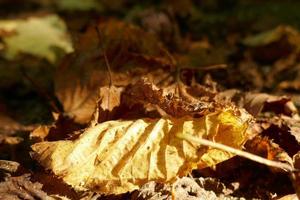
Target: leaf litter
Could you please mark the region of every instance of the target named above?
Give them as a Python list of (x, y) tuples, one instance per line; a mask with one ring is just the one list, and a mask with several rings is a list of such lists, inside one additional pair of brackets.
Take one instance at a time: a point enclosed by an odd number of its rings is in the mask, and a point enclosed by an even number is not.
[[(53, 63), (60, 59), (52, 47), (56, 46), (66, 53), (74, 52), (64, 58), (56, 69), (54, 80), (54, 93), (62, 108), (53, 113), (54, 124), (41, 125), (29, 134), (35, 125), (23, 125), (3, 114), (1, 126), (1, 153), (6, 153), (8, 148), (13, 149), (11, 155), (22, 146), (31, 147), (32, 163), (36, 164), (27, 171), (28, 165), (16, 157), (10, 161), (5, 159), (0, 161), (0, 171), (4, 178), (1, 184), (0, 194), (5, 198), (50, 199), (233, 199), (290, 199), (297, 198), (295, 193), (299, 194), (299, 125), (298, 104), (294, 101), (297, 96), (290, 97), (298, 90), (296, 75), (286, 79), (280, 76), (290, 77), (298, 67), (299, 33), (291, 27), (281, 26), (270, 31), (243, 40), (237, 36), (246, 49), (232, 65), (228, 66), (223, 64), (231, 61), (228, 57), (235, 53), (235, 36), (230, 43), (232, 51), (227, 51), (225, 47), (217, 47), (205, 37), (202, 41), (177, 32), (179, 28), (173, 18), (173, 13), (158, 12), (154, 10), (145, 15), (149, 19), (142, 26), (148, 30), (154, 31), (154, 35), (130, 23), (108, 18), (88, 27), (80, 37), (75, 39), (72, 47), (64, 26), (56, 16), (36, 17), (6, 21), (0, 31), (1, 42), (0, 49), (6, 51), (6, 58), (13, 59), (21, 53), (36, 55)], [(18, 37), (22, 40), (30, 35), (16, 28), (23, 23), (29, 23), (27, 28), (41, 20), (37, 27), (49, 25), (46, 29), (52, 30), (53, 35), (39, 55), (31, 49), (20, 50), (23, 46), (9, 46), (8, 38)], [(159, 30), (154, 26), (152, 17), (157, 14), (163, 17), (168, 26)], [(13, 24), (16, 29), (9, 32), (6, 24)], [(53, 27), (50, 20), (54, 20), (62, 26)], [(168, 31), (170, 37), (166, 37), (162, 31)], [(213, 64), (203, 68), (198, 64)], [(45, 35), (39, 34), (41, 41)], [(174, 49), (170, 48), (175, 40)], [(201, 58), (210, 57), (201, 62)], [(276, 46), (283, 47), (272, 50)], [(31, 144), (27, 144), (29, 137)], [(180, 16), (184, 13), (175, 13)]]

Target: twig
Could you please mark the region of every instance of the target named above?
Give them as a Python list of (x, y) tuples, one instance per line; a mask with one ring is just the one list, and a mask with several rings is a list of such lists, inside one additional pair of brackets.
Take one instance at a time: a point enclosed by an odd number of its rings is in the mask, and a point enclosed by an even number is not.
[(256, 155), (237, 149), (231, 147), (226, 145), (214, 142), (201, 138), (196, 138), (196, 137), (184, 134), (178, 134), (175, 136), (181, 139), (184, 139), (188, 141), (198, 143), (198, 144), (206, 146), (215, 148), (229, 152), (248, 159), (254, 161), (268, 166), (277, 168), (282, 169), (288, 172), (294, 172), (295, 170), (292, 166), (285, 163), (278, 162), (266, 159)]
[[(109, 90), (111, 89), (112, 85), (112, 76), (111, 67), (108, 60), (106, 52), (106, 49), (104, 47), (102, 42), (101, 41), (101, 37), (102, 39), (104, 38), (102, 33), (100, 29), (99, 29), (97, 25), (96, 28), (95, 26), (98, 37), (98, 45), (101, 50), (103, 54), (104, 58), (108, 73), (109, 77)], [(108, 91), (108, 93), (107, 108), (110, 108), (110, 91)], [(108, 119), (108, 115), (110, 114), (106, 113), (105, 116), (106, 114), (105, 118)]]
[(225, 64), (214, 64), (216, 65), (211, 65), (199, 67), (181, 67), (181, 69), (186, 69), (197, 70), (210, 71), (208, 70), (220, 69), (227, 68), (227, 65)]
[(99, 49), (100, 47), (103, 54), (106, 66), (108, 71), (109, 77), (109, 87), (113, 86), (112, 85), (112, 76), (111, 67), (108, 60), (105, 48), (104, 49), (103, 42), (102, 44), (100, 39), (102, 38), (102, 39), (104, 38), (102, 33), (100, 29), (99, 30), (98, 26), (95, 27), (98, 37), (98, 43)]

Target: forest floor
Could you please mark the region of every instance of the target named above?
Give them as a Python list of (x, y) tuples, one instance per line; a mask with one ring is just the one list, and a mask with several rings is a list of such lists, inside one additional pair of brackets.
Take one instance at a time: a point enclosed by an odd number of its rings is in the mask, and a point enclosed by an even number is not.
[(208, 0), (150, 1), (90, 0), (86, 1), (58, 0), (30, 0), (25, 3), (20, 0), (2, 0), (0, 6), (0, 199), (186, 199), (276, 199), (287, 200), (298, 199), (300, 194), (300, 29), (300, 1), (256, 1)]

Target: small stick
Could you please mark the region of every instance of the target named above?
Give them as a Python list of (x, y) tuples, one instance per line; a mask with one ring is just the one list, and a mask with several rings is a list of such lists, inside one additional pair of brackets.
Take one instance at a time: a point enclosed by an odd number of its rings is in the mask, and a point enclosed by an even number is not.
[(183, 67), (180, 69), (187, 69), (198, 70), (202, 70), (206, 71), (210, 70), (219, 69), (227, 68), (227, 65), (225, 64), (214, 64), (216, 65), (211, 65), (199, 67)]
[(99, 49), (100, 47), (103, 54), (106, 66), (108, 71), (109, 77), (109, 87), (113, 86), (112, 85), (112, 76), (111, 67), (108, 60), (107, 56), (106, 51), (102, 43), (101, 42), (100, 38), (104, 38), (102, 33), (100, 29), (99, 30), (98, 26), (95, 27), (98, 37), (98, 43)]
[[(101, 37), (102, 39), (104, 38), (102, 33), (100, 29), (99, 29), (97, 25), (96, 28), (95, 26), (98, 37), (98, 45), (101, 50), (103, 54), (104, 58), (108, 73), (109, 77), (109, 90), (111, 89), (112, 85), (112, 74), (111, 67), (108, 60), (105, 48), (104, 47), (102, 42), (101, 44)], [(110, 90), (108, 93), (107, 108), (110, 108)], [(109, 114), (106, 111), (105, 118), (108, 119)]]
[(176, 137), (192, 142), (198, 143), (198, 144), (206, 146), (215, 148), (229, 152), (248, 159), (271, 167), (279, 168), (284, 170), (288, 172), (294, 172), (295, 170), (292, 166), (285, 163), (278, 162), (266, 159), (256, 155), (237, 149), (231, 147), (226, 145), (214, 142), (201, 138), (196, 138), (196, 137), (184, 134), (177, 134)]

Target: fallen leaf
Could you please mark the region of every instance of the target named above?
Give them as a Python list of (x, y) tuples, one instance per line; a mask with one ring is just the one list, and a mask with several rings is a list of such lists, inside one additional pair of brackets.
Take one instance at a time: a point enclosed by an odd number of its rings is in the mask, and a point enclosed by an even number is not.
[(279, 117), (275, 117), (267, 119), (260, 121), (256, 122), (261, 126), (261, 130), (259, 131), (260, 135), (265, 136), (266, 136), (271, 139), (276, 143), (290, 155), (291, 157), (297, 153), (300, 149), (300, 144), (299, 129), (300, 125), (299, 120), (294, 119), (290, 117), (285, 116), (281, 116)]
[[(14, 59), (18, 54), (23, 53), (47, 59), (49, 62), (53, 63), (57, 61), (60, 54), (65, 53), (69, 53), (73, 51), (72, 43), (68, 34), (66, 26), (62, 20), (56, 15), (47, 15), (43, 17), (30, 17), (26, 19), (6, 20), (0, 20), (0, 36), (2, 39), (5, 46), (5, 54), (6, 58), (10, 59)], [(10, 33), (8, 34), (2, 34), (4, 33)]]
[(30, 139), (35, 142), (48, 141), (54, 141), (68, 138), (76, 136), (76, 132), (82, 128), (84, 127), (79, 124), (75, 124), (73, 120), (65, 116), (59, 115), (58, 115), (56, 120), (54, 124), (52, 125), (44, 125), (40, 126), (33, 130), (30, 134)]
[(47, 169), (51, 169), (55, 175), (59, 176), (68, 184), (78, 190), (89, 190), (107, 194), (118, 194), (123, 193), (137, 189), (148, 181), (171, 182), (175, 180), (177, 176), (184, 176), (193, 169), (200, 167), (211, 166), (223, 161), (233, 156), (232, 154), (216, 149), (201, 148), (192, 142), (178, 138), (176, 134), (181, 133), (207, 139), (228, 145), (235, 148), (241, 148), (247, 137), (246, 130), (249, 122), (250, 116), (237, 113), (233, 109), (230, 108), (212, 113), (198, 119), (189, 118), (173, 119), (141, 119), (134, 121), (109, 121), (88, 128), (84, 132), (77, 140), (71, 141), (43, 142), (32, 145), (33, 157), (37, 160)]
[(18, 162), (11, 161), (5, 160), (0, 160), (0, 170), (2, 170), (6, 171), (10, 173), (13, 173), (17, 171), (20, 165)]
[(290, 98), (285, 96), (277, 96), (271, 95), (264, 93), (246, 93), (244, 100), (244, 104), (243, 107), (251, 114), (255, 116), (256, 116), (263, 111), (272, 111), (276, 113), (285, 113), (288, 115), (290, 115), (296, 112), (298, 111), (295, 109), (291, 110), (287, 110), (290, 109), (286, 105), (289, 101), (290, 103)]
[[(238, 199), (240, 198), (230, 196), (228, 195), (220, 194), (220, 191), (216, 191), (211, 187), (207, 187), (206, 181), (211, 183), (214, 181), (216, 185), (218, 182), (213, 179), (196, 178), (182, 177), (184, 178), (179, 178), (172, 185), (153, 182), (150, 182), (146, 184), (139, 190), (133, 193), (131, 200), (174, 200), (172, 199), (179, 200), (194, 200), (201, 199), (232, 200)], [(225, 186), (218, 183), (220, 188), (225, 189)]]
[(105, 86), (100, 88), (99, 97), (100, 101), (98, 103), (97, 108), (95, 112), (94, 120), (98, 123), (114, 119), (114, 116), (118, 113), (116, 112), (120, 112), (116, 109), (121, 106), (121, 96), (124, 89), (123, 87), (118, 88), (114, 86), (109, 87)]
[(157, 106), (173, 117), (182, 117), (187, 115), (191, 116), (195, 114), (202, 116), (206, 113), (211, 112), (214, 106), (218, 107), (212, 103), (197, 100), (190, 95), (187, 98), (187, 94), (185, 93), (180, 97), (174, 93), (169, 93), (164, 89), (160, 89), (155, 85), (151, 83), (148, 79), (145, 78), (140, 80), (132, 86), (127, 87), (126, 92), (125, 90), (125, 95), (129, 102), (129, 104), (134, 104), (138, 102), (145, 103), (149, 103)]
[[(171, 72), (170, 67), (173, 65), (169, 58), (169, 54), (156, 38), (137, 27), (126, 23), (115, 20), (109, 20), (90, 27), (86, 31), (75, 45), (76, 50), (72, 55), (65, 57), (61, 65), (57, 70), (57, 74), (55, 78), (55, 93), (61, 103), (62, 103), (65, 114), (74, 119), (75, 122), (82, 124), (88, 123), (93, 115), (99, 98), (98, 93), (99, 88), (109, 86), (111, 82), (115, 87), (124, 87), (135, 82), (143, 76), (150, 76), (156, 82), (164, 82), (165, 78), (169, 79), (168, 77)], [(109, 72), (106, 60), (104, 55), (106, 55), (111, 69), (111, 74)], [(96, 27), (99, 29), (100, 35), (97, 34)]]
[[(10, 177), (5, 180), (5, 182), (1, 182), (0, 185), (0, 198), (3, 199), (7, 199), (11, 200), (16, 199), (26, 199), (30, 200), (41, 199), (53, 200), (57, 199), (50, 196), (42, 190), (42, 184), (38, 183), (39, 182), (32, 183), (30, 180), (29, 174), (27, 174), (17, 177)], [(57, 198), (60, 199), (68, 199), (66, 198)]]
[(268, 31), (260, 33), (256, 35), (247, 37), (243, 42), (246, 46), (252, 47), (251, 53), (255, 59), (264, 62), (271, 63), (275, 61), (279, 58), (284, 58), (293, 53), (298, 53), (300, 49), (300, 35), (298, 31), (292, 27), (288, 26), (284, 26), (282, 25)]
[(285, 162), (291, 164), (293, 163), (291, 157), (283, 150), (285, 149), (280, 148), (279, 145), (269, 140), (268, 138), (264, 137), (257, 136), (252, 139), (247, 141), (245, 145), (246, 150), (251, 153), (255, 154), (268, 159), (268, 160), (272, 160), (281, 162)]

